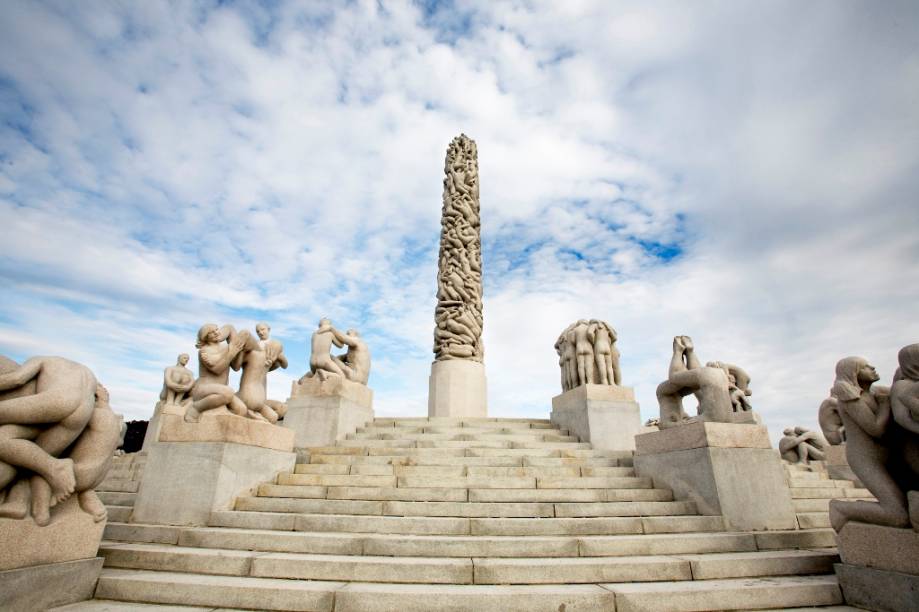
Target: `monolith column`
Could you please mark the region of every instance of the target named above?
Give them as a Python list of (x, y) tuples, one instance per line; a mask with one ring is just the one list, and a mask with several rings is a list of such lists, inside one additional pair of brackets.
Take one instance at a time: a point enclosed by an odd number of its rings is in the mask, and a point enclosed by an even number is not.
[(435, 356), (429, 381), (428, 415), (441, 417), (487, 417), (486, 382), (483, 360), (484, 353), (481, 336), (483, 327), (479, 184), (477, 149), (474, 141), (463, 134), (451, 141), (446, 153), (442, 216), (442, 225), (437, 282), (437, 305), (435, 309), (434, 349)]

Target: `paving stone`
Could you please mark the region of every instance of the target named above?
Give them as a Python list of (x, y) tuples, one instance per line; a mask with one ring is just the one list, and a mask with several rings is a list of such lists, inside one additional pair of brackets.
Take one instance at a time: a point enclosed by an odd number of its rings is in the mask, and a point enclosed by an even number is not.
[(641, 557), (581, 558), (554, 559), (545, 561), (538, 559), (508, 559), (478, 558), (473, 560), (475, 568), (475, 583), (480, 584), (543, 584), (550, 583), (561, 584), (596, 583), (610, 580), (625, 581), (693, 580), (689, 562), (674, 557), (654, 556)]

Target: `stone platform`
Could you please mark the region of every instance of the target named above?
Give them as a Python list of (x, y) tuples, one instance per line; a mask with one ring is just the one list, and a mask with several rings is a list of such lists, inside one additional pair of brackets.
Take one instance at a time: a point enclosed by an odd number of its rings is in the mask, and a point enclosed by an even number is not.
[(294, 447), (299, 448), (310, 446), (331, 445), (349, 433), (353, 433), (360, 427), (373, 420), (374, 414), (372, 405), (373, 391), (365, 385), (356, 383), (337, 376), (330, 376), (325, 382), (318, 377), (305, 378), (292, 384), (291, 396), (286, 402), (288, 409), (286, 416), (280, 424), (294, 433)]
[(487, 418), (487, 384), (484, 365), (476, 361), (460, 359), (433, 361), (429, 378), (428, 417), (477, 418)]
[(634, 390), (629, 387), (589, 384), (585, 384), (554, 397), (552, 401), (551, 421), (561, 428), (566, 429), (583, 441), (592, 443), (595, 448), (611, 450), (635, 450), (635, 436), (641, 432), (642, 426), (639, 404), (634, 400)]
[(842, 562), (835, 567), (846, 601), (855, 606), (883, 612), (896, 612), (919, 609), (919, 533), (911, 529), (879, 526), (849, 521), (838, 534), (838, 544)]
[(237, 499), (231, 509), (213, 512), (205, 526), (110, 524), (102, 551), (106, 561), (96, 598), (118, 601), (90, 605), (149, 604), (264, 610), (500, 610), (504, 611), (651, 610), (726, 610), (839, 605), (843, 600), (831, 566), (838, 561), (831, 529), (743, 532), (725, 529), (723, 517), (701, 515), (693, 501), (675, 501), (672, 491), (634, 473), (631, 451), (600, 451), (544, 419), (406, 418), (377, 419), (333, 445), (301, 449), (296, 465)]

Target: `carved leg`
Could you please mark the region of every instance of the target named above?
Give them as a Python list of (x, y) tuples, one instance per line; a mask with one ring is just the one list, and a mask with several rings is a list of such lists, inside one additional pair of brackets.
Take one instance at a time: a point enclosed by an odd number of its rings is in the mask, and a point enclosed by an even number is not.
[(22, 479), (14, 484), (7, 495), (6, 501), (0, 507), (0, 517), (16, 519), (22, 519), (28, 514), (29, 508), (29, 501), (30, 485), (28, 479)]
[(42, 478), (38, 476), (33, 476), (31, 480), (31, 490), (32, 494), (31, 509), (33, 518), (38, 526), (44, 526), (50, 523), (51, 519), (50, 514), (50, 508), (52, 504), (52, 490), (48, 483)]
[(90, 489), (82, 492), (78, 494), (78, 501), (81, 508), (93, 517), (94, 522), (99, 522), (104, 521), (107, 517), (107, 512), (106, 508), (94, 490)]
[(598, 383), (604, 385), (609, 385), (610, 381), (608, 375), (607, 363), (608, 355), (600, 354), (596, 354), (595, 357), (597, 370), (599, 379)]
[(51, 486), (54, 492), (55, 499), (59, 502), (67, 498), (74, 491), (75, 483), (72, 460), (54, 458), (37, 445), (29, 440), (6, 440), (0, 444), (0, 461), (28, 469), (42, 476)]
[(907, 495), (908, 499), (908, 508), (911, 525), (915, 531), (919, 532), (919, 491), (909, 491)]
[(283, 419), (287, 412), (287, 407), (286, 403), (275, 400), (266, 400), (266, 404), (276, 413), (279, 419)]

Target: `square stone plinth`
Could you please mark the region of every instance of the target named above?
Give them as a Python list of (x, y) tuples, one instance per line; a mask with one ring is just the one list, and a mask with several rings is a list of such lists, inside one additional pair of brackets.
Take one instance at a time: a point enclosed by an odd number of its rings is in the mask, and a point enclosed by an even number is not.
[(0, 610), (7, 612), (33, 612), (83, 601), (92, 598), (104, 561), (102, 557), (91, 558), (40, 565), (11, 570), (0, 571)]
[[(919, 577), (919, 533), (909, 528), (897, 528), (849, 521), (837, 535), (837, 542), (842, 562), (846, 564), (909, 574)], [(915, 600), (919, 605), (919, 597)]]
[(292, 451), (294, 443), (294, 433), (280, 426), (215, 410), (211, 414), (203, 413), (197, 423), (186, 423), (183, 416), (165, 411), (162, 414), (158, 442), (227, 442), (281, 451)]
[(639, 435), (636, 439), (635, 469), (639, 476), (651, 477), (655, 486), (672, 489), (677, 500), (692, 500), (702, 515), (722, 515), (727, 529), (745, 531), (796, 529), (796, 522), (790, 492), (784, 480), (784, 471), (779, 454), (771, 447), (765, 426), (696, 422)]
[(840, 563), (834, 567), (845, 601), (849, 605), (877, 612), (903, 612), (919, 610), (919, 576), (910, 574)]
[(51, 510), (51, 522), (45, 526), (38, 526), (31, 517), (22, 519), (0, 518), (0, 570), (5, 570), (93, 558), (96, 556), (105, 526), (105, 521), (94, 522), (93, 517), (82, 510), (75, 495)]
[(484, 365), (476, 361), (460, 359), (433, 361), (429, 381), (428, 417), (458, 417), (481, 418), (487, 417), (487, 386)]
[[(293, 470), (296, 460), (296, 453), (229, 442), (164, 442), (162, 438), (149, 452), (143, 478), (136, 498), (132, 522), (177, 525), (206, 525), (212, 512), (232, 509), (237, 496), (252, 493), (260, 484), (273, 481), (280, 472)], [(287, 430), (292, 442), (293, 433)]]
[(294, 444), (296, 448), (315, 446), (332, 446), (337, 441), (373, 420), (374, 414), (372, 407), (373, 392), (365, 385), (346, 380), (336, 376), (331, 376), (325, 382), (316, 377), (307, 378), (300, 382), (293, 383), (291, 396), (287, 401), (288, 412), (281, 424), (295, 434)]
[(601, 450), (635, 450), (635, 436), (641, 432), (642, 428), (639, 404), (634, 399), (634, 390), (629, 387), (589, 384), (585, 384), (554, 397), (552, 403), (551, 421), (562, 429), (567, 429), (573, 435)]

